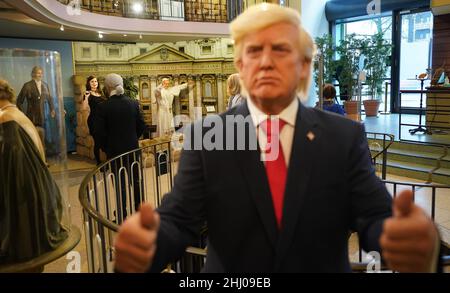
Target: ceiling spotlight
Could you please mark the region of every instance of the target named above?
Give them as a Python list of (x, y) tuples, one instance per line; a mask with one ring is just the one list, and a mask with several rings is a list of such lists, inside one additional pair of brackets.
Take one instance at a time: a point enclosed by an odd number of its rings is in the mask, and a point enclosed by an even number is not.
[(133, 4), (132, 7), (133, 11), (138, 14), (143, 12), (143, 4), (139, 2), (137, 2)]
[(142, 39), (143, 37), (141, 33), (139, 36), (139, 39)]
[(98, 38), (103, 39), (103, 35), (102, 32), (99, 32), (98, 34)]
[(61, 25), (60, 27), (60, 31), (65, 31), (64, 25)]
[(127, 34), (123, 34), (124, 37), (127, 37)]

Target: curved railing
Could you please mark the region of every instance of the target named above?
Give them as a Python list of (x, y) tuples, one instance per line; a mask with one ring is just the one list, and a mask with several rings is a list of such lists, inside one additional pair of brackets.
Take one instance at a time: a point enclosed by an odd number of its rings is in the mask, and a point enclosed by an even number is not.
[(57, 1), (63, 4), (72, 6), (75, 8), (94, 13), (106, 15), (130, 18), (137, 18), (159, 20), (193, 21), (200, 22), (209, 22), (226, 23), (236, 15), (240, 13), (243, 8), (236, 4), (228, 5), (226, 0), (213, 1), (211, 0), (206, 1), (190, 0), (167, 0), (163, 1), (157, 0), (144, 0), (139, 2), (119, 0), (89, 1), (59, 0)]
[[(152, 143), (149, 141), (141, 148), (116, 157), (93, 170), (82, 181), (79, 192), (79, 197), (83, 210), (84, 228), (87, 250), (89, 272), (113, 272), (114, 249), (113, 242), (115, 234), (126, 216), (134, 213), (140, 202), (151, 202), (155, 207), (159, 206), (163, 195), (172, 188), (174, 174), (176, 173), (180, 150), (174, 148), (169, 141), (156, 142)], [(403, 189), (407, 188), (414, 191), (421, 204), (427, 202), (427, 211), (432, 219), (436, 218), (436, 208), (437, 202), (447, 200), (450, 193), (450, 186), (446, 185), (411, 183), (384, 181), (389, 191), (394, 194)], [(192, 247), (187, 248), (185, 255), (182, 259), (167, 269), (179, 272), (198, 272), (204, 264), (206, 257), (205, 243), (204, 239), (199, 239), (200, 248)], [(360, 250), (358, 260), (351, 264), (355, 272), (360, 271), (368, 266), (364, 261), (362, 252)], [(377, 154), (384, 156), (394, 137), (390, 135), (376, 134), (386, 137), (382, 150)], [(442, 233), (443, 244), (448, 248), (450, 240), (450, 230), (448, 234)], [(448, 257), (442, 259), (446, 266), (450, 265)]]
[(118, 230), (120, 225), (128, 215), (135, 213), (141, 202), (151, 202), (155, 207), (159, 206), (162, 196), (171, 190), (176, 166), (180, 151), (173, 148), (169, 141), (161, 141), (151, 144), (147, 140), (147, 145), (116, 157), (102, 164), (87, 174), (80, 186), (79, 199), (83, 209), (83, 223), (86, 241), (89, 272), (112, 272), (111, 265), (114, 253), (113, 243), (114, 235)]

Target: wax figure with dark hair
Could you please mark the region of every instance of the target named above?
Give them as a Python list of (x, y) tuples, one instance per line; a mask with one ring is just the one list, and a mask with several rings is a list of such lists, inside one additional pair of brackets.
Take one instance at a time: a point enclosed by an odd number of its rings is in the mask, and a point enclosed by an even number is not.
[[(362, 248), (366, 251), (381, 251), (385, 262), (395, 271), (431, 271), (437, 268), (439, 241), (437, 230), (432, 221), (412, 200), (412, 191), (404, 191), (398, 194), (394, 202), (383, 184), (376, 175), (369, 159), (367, 142), (363, 125), (340, 116), (302, 106), (297, 96), (306, 98), (311, 78), (311, 68), (315, 47), (312, 39), (301, 25), (299, 14), (295, 10), (272, 4), (265, 3), (250, 7), (230, 24), (235, 47), (235, 64), (248, 96), (245, 102), (220, 115), (207, 118), (204, 124), (196, 122), (191, 131), (201, 128), (206, 135), (213, 121), (221, 121), (227, 135), (231, 129), (241, 129), (247, 133), (246, 150), (231, 151), (203, 148), (185, 148), (182, 153), (172, 191), (163, 197), (163, 201), (155, 212), (149, 204), (142, 205), (140, 212), (132, 216), (121, 226), (115, 242), (116, 256), (115, 269), (120, 272), (160, 272), (167, 264), (181, 258), (186, 247), (195, 243), (205, 222), (208, 228), (208, 239), (205, 272), (351, 272), (348, 251), (348, 231), (357, 230)], [(238, 135), (235, 130), (233, 143), (236, 148)], [(260, 149), (252, 148), (256, 139)], [(232, 119), (241, 116), (247, 119)]]
[(0, 263), (23, 262), (55, 249), (68, 237), (67, 230), (62, 224), (62, 198), (59, 190), (44, 162), (44, 149), (38, 133), (32, 122), (14, 104), (15, 95), (13, 90), (6, 81), (0, 79), (0, 229)]
[(102, 91), (100, 90), (98, 81), (95, 76), (88, 76), (86, 84), (86, 91), (84, 95), (84, 99), (88, 99), (90, 111), (87, 121), (90, 133), (93, 137), (94, 141), (94, 155), (98, 166), (101, 162), (100, 157), (100, 145), (98, 137), (94, 133), (94, 126), (95, 118), (97, 111), (97, 106), (102, 103), (106, 101), (106, 99), (103, 95)]
[[(108, 74), (105, 78), (105, 94), (110, 97), (105, 102), (98, 105), (94, 125), (94, 135), (98, 138), (99, 146), (106, 154), (108, 160), (139, 148), (138, 140), (144, 131), (146, 126), (138, 102), (124, 95), (125, 91), (123, 85), (123, 81), (122, 77), (116, 74)], [(112, 162), (111, 167), (115, 175), (116, 188), (118, 197), (117, 202), (122, 202), (122, 206), (118, 206), (117, 220), (120, 224), (127, 215), (126, 203), (130, 188), (125, 184), (133, 185), (134, 202), (135, 206), (129, 208), (134, 209), (140, 205), (141, 199), (141, 184), (139, 176), (139, 166), (132, 163), (140, 160), (140, 154), (137, 153), (124, 156), (120, 160)], [(120, 170), (123, 166), (126, 170)]]

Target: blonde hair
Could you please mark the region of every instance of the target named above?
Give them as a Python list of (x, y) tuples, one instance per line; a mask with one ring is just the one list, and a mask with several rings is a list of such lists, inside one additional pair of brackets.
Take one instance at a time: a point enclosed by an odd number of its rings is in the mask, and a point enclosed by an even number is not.
[(15, 103), (15, 100), (16, 98), (14, 89), (12, 88), (6, 80), (0, 79), (0, 100), (7, 100), (12, 103)]
[(240, 74), (236, 73), (231, 75), (230, 75), (227, 80), (227, 89), (228, 95), (233, 96), (234, 96), (241, 93), (241, 87), (239, 75)]
[(235, 19), (230, 25), (231, 36), (234, 42), (235, 50), (234, 62), (236, 64), (241, 61), (242, 53), (242, 40), (248, 35), (262, 30), (276, 24), (283, 23), (288, 23), (298, 28), (299, 32), (298, 45), (298, 49), (305, 62), (311, 67), (309, 74), (305, 79), (299, 81), (297, 89), (298, 92), (301, 97), (307, 97), (311, 81), (312, 65), (312, 60), (314, 59), (316, 50), (313, 39), (301, 24), (300, 14), (295, 9), (280, 6), (276, 4), (266, 3), (263, 3), (251, 6)]

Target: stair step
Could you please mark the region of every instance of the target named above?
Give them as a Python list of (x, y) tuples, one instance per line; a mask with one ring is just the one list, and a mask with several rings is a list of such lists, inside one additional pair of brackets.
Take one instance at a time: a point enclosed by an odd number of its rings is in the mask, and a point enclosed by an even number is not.
[[(387, 165), (387, 173), (421, 180), (426, 181), (428, 180), (429, 173), (433, 168), (429, 166), (421, 164), (415, 163), (392, 160), (388, 160)], [(433, 173), (432, 177), (432, 181), (437, 183), (450, 184), (450, 168), (440, 168)]]
[(426, 165), (409, 162), (399, 161), (393, 160), (389, 160), (388, 162), (388, 166), (390, 166), (407, 169), (414, 170), (422, 172), (428, 172), (432, 170), (433, 168), (429, 166)]
[[(416, 163), (427, 165), (433, 168), (437, 165), (437, 161), (443, 154), (439, 154), (427, 152), (412, 151), (392, 148), (394, 149), (389, 148), (388, 151), (388, 157), (387, 155), (388, 160), (401, 161), (409, 162), (413, 161)], [(450, 154), (441, 159), (440, 163), (441, 168), (450, 168)], [(378, 150), (372, 150), (372, 156), (376, 151)], [(380, 158), (377, 160), (381, 160), (381, 156)]]
[[(418, 151), (413, 151), (398, 149), (394, 148), (392, 149), (388, 149), (388, 157), (390, 153), (400, 155), (407, 156), (435, 160), (439, 159), (443, 154), (432, 153), (428, 152)], [(448, 155), (442, 158), (441, 161), (446, 161), (450, 162), (450, 156), (448, 153)]]
[[(397, 141), (393, 142), (389, 149), (399, 149), (412, 151), (423, 152), (440, 154), (442, 155), (444, 151), (444, 147), (442, 146), (429, 145), (417, 143), (401, 142)], [(371, 143), (376, 142), (381, 146), (382, 146), (383, 141), (378, 139), (376, 140), (368, 138), (369, 144), (370, 147)]]
[(390, 146), (393, 148), (409, 150), (414, 151), (421, 151), (425, 152), (443, 154), (444, 150), (444, 146), (426, 145), (428, 144), (413, 143), (395, 142)]
[[(392, 143), (388, 150), (387, 160), (387, 173), (413, 178), (425, 181), (429, 180), (429, 172), (435, 168), (437, 164), (437, 160), (446, 152), (444, 146), (429, 145), (417, 143), (403, 142), (396, 141)], [(433, 182), (446, 184), (450, 184), (450, 150), (448, 150), (448, 154), (440, 160), (440, 168), (434, 171), (431, 178)], [(368, 139), (372, 155), (381, 149), (384, 141), (377, 139)], [(382, 157), (380, 156), (376, 164), (381, 164)]]

